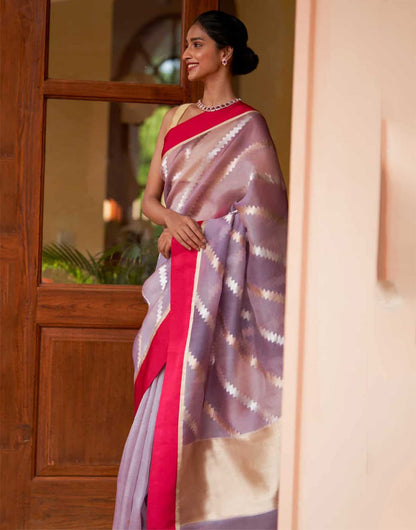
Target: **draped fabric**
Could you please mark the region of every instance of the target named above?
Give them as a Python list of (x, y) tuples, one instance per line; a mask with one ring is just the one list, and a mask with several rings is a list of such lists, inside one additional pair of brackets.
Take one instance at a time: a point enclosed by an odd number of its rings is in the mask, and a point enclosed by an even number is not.
[(147, 528), (257, 528), (276, 528), (279, 489), (280, 433), (284, 332), (287, 218), (287, 195), (276, 152), (265, 121), (258, 111), (240, 102), (213, 113), (203, 113), (172, 128), (166, 135), (161, 165), (166, 207), (199, 221), (207, 240), (206, 249), (187, 251), (173, 238), (171, 258), (159, 257), (156, 269), (143, 286), (143, 294), (149, 306), (148, 313), (133, 344), (136, 408), (163, 367), (164, 378), (155, 428), (148, 487)]

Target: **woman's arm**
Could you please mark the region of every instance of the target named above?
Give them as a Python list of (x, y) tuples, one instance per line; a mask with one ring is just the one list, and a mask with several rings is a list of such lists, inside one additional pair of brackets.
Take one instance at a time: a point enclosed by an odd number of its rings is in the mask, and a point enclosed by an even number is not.
[(177, 107), (169, 110), (164, 116), (158, 136), (155, 149), (150, 166), (148, 177), (143, 197), (142, 206), (143, 213), (155, 223), (165, 226), (170, 234), (172, 236), (188, 250), (192, 248), (198, 250), (205, 247), (206, 240), (199, 224), (191, 217), (182, 215), (165, 207), (161, 203), (164, 183), (160, 176), (161, 157), (165, 136), (174, 113)]

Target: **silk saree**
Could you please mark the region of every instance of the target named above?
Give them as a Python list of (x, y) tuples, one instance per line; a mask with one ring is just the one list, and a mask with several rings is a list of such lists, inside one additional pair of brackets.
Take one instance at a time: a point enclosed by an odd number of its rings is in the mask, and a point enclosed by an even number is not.
[(134, 342), (135, 390), (136, 416), (124, 450), (119, 474), (114, 529), (275, 529), (277, 525), (284, 332), (287, 220), (288, 213), (287, 194), (276, 151), (263, 116), (249, 105), (239, 102), (215, 112), (200, 114), (171, 128), (166, 135), (161, 159), (161, 176), (164, 181), (165, 206), (199, 221), (207, 241), (206, 249), (188, 251), (173, 238), (170, 259), (159, 256), (155, 272), (144, 283), (142, 293), (148, 304), (148, 312)]

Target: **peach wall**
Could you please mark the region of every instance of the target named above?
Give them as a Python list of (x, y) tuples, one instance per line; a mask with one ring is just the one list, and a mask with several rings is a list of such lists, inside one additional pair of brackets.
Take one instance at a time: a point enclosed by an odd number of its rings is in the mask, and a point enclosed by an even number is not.
[(411, 0), (371, 0), (359, 3), (346, 0), (297, 0), (291, 159), (291, 190), (289, 232), (281, 481), (279, 504), (279, 529), (341, 530), (416, 529), (416, 362), (415, 339), (416, 289), (416, 215), (415, 143), (416, 135), (416, 75), (414, 57), (416, 46), (416, 4)]

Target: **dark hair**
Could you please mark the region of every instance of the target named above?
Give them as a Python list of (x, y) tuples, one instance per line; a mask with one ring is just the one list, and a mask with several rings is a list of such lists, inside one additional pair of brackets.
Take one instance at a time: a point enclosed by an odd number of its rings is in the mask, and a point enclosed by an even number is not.
[(234, 16), (218, 10), (212, 10), (200, 14), (192, 24), (199, 24), (204, 30), (216, 43), (218, 48), (222, 49), (227, 46), (233, 47), (233, 54), (231, 62), (231, 73), (234, 75), (246, 74), (254, 70), (258, 66), (259, 59), (252, 49), (247, 46), (248, 34), (246, 27), (243, 22)]

